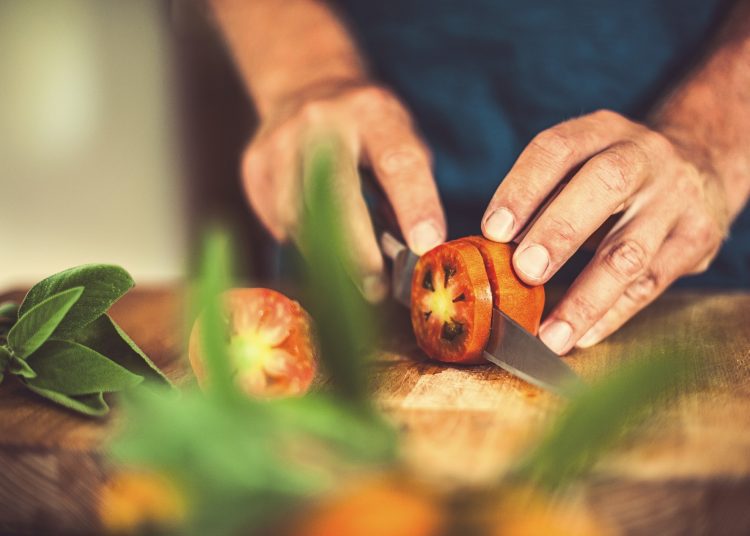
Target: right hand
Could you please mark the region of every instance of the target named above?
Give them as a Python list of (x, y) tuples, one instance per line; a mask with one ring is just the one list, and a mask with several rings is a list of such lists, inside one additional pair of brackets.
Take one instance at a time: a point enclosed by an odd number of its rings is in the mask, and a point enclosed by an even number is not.
[(361, 189), (358, 164), (371, 168), (392, 207), (401, 231), (411, 250), (421, 254), (443, 242), (446, 236), (445, 218), (432, 172), (429, 151), (415, 130), (409, 113), (391, 92), (375, 85), (331, 82), (295, 93), (262, 118), (258, 131), (246, 150), (243, 160), (243, 183), (251, 205), (261, 221), (277, 241), (296, 238), (303, 206), (302, 162), (305, 143), (311, 133), (324, 132), (338, 137), (350, 159), (337, 167), (335, 191), (341, 196), (352, 268), (351, 276), (368, 301), (380, 301), (389, 290), (382, 257)]

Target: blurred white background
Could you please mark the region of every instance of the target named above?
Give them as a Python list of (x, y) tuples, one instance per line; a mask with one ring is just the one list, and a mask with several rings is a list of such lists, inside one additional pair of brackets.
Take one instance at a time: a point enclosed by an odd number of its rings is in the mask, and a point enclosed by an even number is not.
[(31, 283), (54, 272), (78, 264), (93, 262), (121, 263), (141, 284), (173, 280), (183, 274), (186, 254), (185, 205), (176, 153), (168, 37), (162, 2), (151, 0), (106, 1), (102, 0), (4, 0), (0, 2), (0, 248), (0, 290)]

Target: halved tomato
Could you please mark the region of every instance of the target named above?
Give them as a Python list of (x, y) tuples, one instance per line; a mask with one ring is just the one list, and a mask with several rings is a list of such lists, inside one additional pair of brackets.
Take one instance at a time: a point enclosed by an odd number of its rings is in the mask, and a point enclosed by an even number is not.
[(492, 295), (482, 256), (476, 246), (464, 241), (455, 241), (443, 244), (429, 251), (420, 258), (415, 268), (411, 292), (411, 319), (418, 344), (431, 358), (442, 361), (460, 363), (476, 363), (482, 361), (482, 352), (487, 343), (491, 324)]
[[(228, 352), (237, 385), (247, 394), (258, 397), (272, 397), (302, 395), (308, 390), (316, 372), (318, 350), (312, 327), (312, 320), (299, 303), (275, 291), (262, 288), (244, 288), (227, 291), (223, 296), (229, 331)], [(205, 384), (206, 377), (200, 337), (200, 318), (191, 331), (189, 350), (189, 359), (200, 385)]]
[(493, 304), (531, 333), (536, 335), (538, 331), (545, 301), (544, 286), (528, 286), (517, 277), (512, 266), (512, 257), (516, 247), (514, 244), (497, 243), (480, 236), (470, 236), (460, 239), (477, 247), (484, 260), (486, 271), (493, 294)]

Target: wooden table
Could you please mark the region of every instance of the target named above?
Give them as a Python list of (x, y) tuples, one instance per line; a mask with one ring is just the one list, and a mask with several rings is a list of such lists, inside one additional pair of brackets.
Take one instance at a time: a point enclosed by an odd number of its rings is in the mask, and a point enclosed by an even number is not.
[[(658, 417), (637, 440), (600, 464), (585, 488), (586, 501), (595, 513), (628, 533), (659, 534), (727, 534), (750, 533), (750, 405), (750, 293), (674, 291), (666, 295), (608, 341), (590, 349), (576, 351), (564, 359), (587, 379), (597, 378), (619, 362), (676, 336), (693, 342), (718, 371), (713, 387), (692, 395)], [(451, 368), (425, 361), (406, 330), (392, 336), (374, 367), (377, 401), (400, 427), (406, 461), (425, 478), (444, 484), (482, 485), (509, 465), (526, 447), (562, 402), (556, 398), (517, 379), (495, 367)], [(117, 414), (100, 422), (58, 409), (6, 380), (0, 388), (0, 533), (47, 530), (95, 530), (97, 493), (106, 473), (99, 447), (117, 421)], [(167, 289), (139, 289), (125, 296), (111, 311), (116, 320), (172, 378), (185, 377), (180, 301), (176, 293)], [(408, 326), (406, 311), (394, 312), (393, 325)]]

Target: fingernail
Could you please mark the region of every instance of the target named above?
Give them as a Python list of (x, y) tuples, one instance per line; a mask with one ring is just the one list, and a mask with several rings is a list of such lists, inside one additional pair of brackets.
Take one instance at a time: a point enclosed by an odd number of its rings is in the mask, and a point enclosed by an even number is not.
[(539, 280), (543, 277), (549, 265), (550, 260), (549, 255), (545, 247), (537, 244), (533, 244), (518, 254), (515, 263), (516, 269), (532, 279)]
[(494, 241), (501, 242), (507, 242), (512, 239), (515, 222), (513, 214), (507, 208), (499, 208), (492, 212), (485, 222), (484, 230), (487, 237)]
[(577, 347), (582, 348), (588, 348), (596, 344), (601, 341), (602, 337), (602, 332), (600, 328), (595, 325), (586, 332), (579, 340), (576, 344)]
[(539, 335), (540, 339), (553, 351), (558, 354), (562, 354), (567, 348), (568, 343), (572, 333), (572, 328), (570, 324), (564, 321), (556, 320), (542, 328)]
[(362, 285), (360, 289), (362, 294), (366, 300), (372, 303), (377, 303), (381, 301), (386, 297), (388, 290), (388, 285), (384, 278), (380, 275), (370, 275), (363, 278)]
[(418, 224), (411, 230), (410, 237), (411, 246), (415, 253), (420, 255), (425, 253), (438, 245), (442, 242), (442, 238), (441, 234), (435, 225), (429, 221), (425, 221)]

